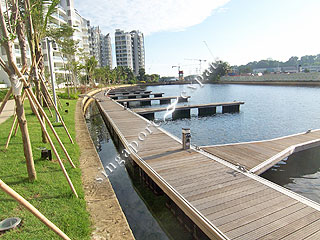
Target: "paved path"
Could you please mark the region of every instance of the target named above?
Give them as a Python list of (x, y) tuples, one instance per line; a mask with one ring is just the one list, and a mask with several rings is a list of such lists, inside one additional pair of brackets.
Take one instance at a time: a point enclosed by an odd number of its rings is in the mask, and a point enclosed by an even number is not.
[[(14, 114), (15, 104), (14, 100), (9, 100), (6, 104), (4, 109), (0, 115), (0, 124), (7, 120), (9, 118)], [(1, 105), (2, 101), (0, 104)]]

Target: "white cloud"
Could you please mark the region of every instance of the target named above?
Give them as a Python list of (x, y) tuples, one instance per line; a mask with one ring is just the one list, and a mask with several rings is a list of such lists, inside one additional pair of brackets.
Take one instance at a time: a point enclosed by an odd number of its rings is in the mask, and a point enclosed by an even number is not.
[(128, 31), (135, 29), (141, 30), (146, 35), (157, 32), (166, 31), (180, 31), (192, 26), (199, 24), (212, 14), (215, 9), (219, 9), (226, 10), (222, 6), (231, 0), (147, 0), (75, 0), (75, 6), (82, 16), (91, 21), (91, 25), (99, 25), (104, 34), (108, 32), (113, 33), (116, 28), (122, 29)]

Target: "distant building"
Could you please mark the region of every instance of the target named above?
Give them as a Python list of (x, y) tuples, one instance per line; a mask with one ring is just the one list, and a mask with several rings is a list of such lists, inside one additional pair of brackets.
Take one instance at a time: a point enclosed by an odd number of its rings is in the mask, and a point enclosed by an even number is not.
[(145, 69), (145, 58), (144, 39), (144, 34), (139, 31), (134, 30), (130, 32), (132, 41), (132, 50), (133, 64), (133, 68), (135, 75), (138, 75), (139, 73), (139, 69), (141, 68)]
[(318, 65), (311, 65), (309, 66), (302, 66), (301, 69), (302, 72), (306, 71), (313, 72), (320, 72), (320, 66)]
[(290, 66), (286, 67), (283, 67), (281, 68), (282, 72), (295, 73), (299, 72), (298, 67), (296, 66)]
[(132, 69), (133, 69), (132, 47), (131, 38), (131, 34), (127, 32), (122, 31), (124, 30), (117, 29), (115, 33), (115, 44), (116, 60), (117, 66), (121, 66), (128, 67)]
[(128, 67), (132, 69), (135, 75), (139, 75), (139, 68), (145, 68), (145, 59), (144, 40), (144, 36), (140, 31), (134, 30), (129, 33), (119, 29), (116, 29), (115, 36), (115, 42), (116, 58), (117, 66), (121, 66)]
[[(90, 21), (82, 17), (74, 7), (74, 0), (60, 0), (60, 3), (56, 7), (56, 11), (52, 14), (48, 24), (49, 27), (58, 27), (66, 23), (74, 29), (74, 33), (72, 37), (77, 43), (77, 53), (70, 59), (78, 61), (83, 65), (86, 57), (94, 56), (98, 62), (98, 66), (104, 66), (109, 65), (112, 69), (112, 56), (111, 43), (109, 33), (105, 36), (101, 34), (99, 27), (94, 27), (90, 26)], [(62, 54), (58, 46), (55, 43), (50, 54), (51, 55), (54, 68), (54, 73), (57, 80), (59, 79), (65, 81), (70, 74), (70, 73), (64, 69), (70, 58)], [(21, 68), (21, 54), (17, 38), (14, 42), (13, 51), (15, 61), (18, 67)], [(48, 58), (48, 49), (46, 39), (43, 39), (41, 46), (44, 58), (45, 69), (49, 72), (48, 65), (49, 67)], [(10, 86), (10, 82), (6, 73), (0, 67), (0, 83), (3, 82)], [(0, 47), (0, 56), (6, 61), (7, 61), (6, 53), (3, 47)], [(27, 43), (27, 59), (29, 67), (31, 63), (30, 49)], [(49, 7), (51, 1), (44, 1), (45, 9)], [(1, 0), (0, 1), (4, 10), (6, 7), (5, 2)], [(130, 37), (130, 47), (131, 45), (131, 34)]]
[(269, 72), (272, 73), (277, 72), (281, 72), (281, 67), (274, 67), (270, 68), (256, 68), (251, 71), (256, 74), (259, 73)]
[(100, 37), (100, 58), (101, 66), (103, 67), (108, 66), (111, 70), (112, 68), (112, 51), (110, 34), (105, 35), (101, 34)]
[(101, 66), (100, 55), (100, 36), (101, 32), (100, 31), (99, 26), (97, 27), (91, 27), (90, 32), (89, 43), (90, 41), (90, 55), (95, 57), (95, 58), (98, 62), (98, 66)]

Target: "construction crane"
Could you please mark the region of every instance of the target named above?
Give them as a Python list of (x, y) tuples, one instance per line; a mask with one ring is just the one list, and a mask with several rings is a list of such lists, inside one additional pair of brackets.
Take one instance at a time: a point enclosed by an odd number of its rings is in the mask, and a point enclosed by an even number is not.
[(201, 71), (201, 64), (202, 62), (206, 62), (208, 60), (200, 59), (184, 59), (186, 60), (199, 61), (199, 74), (200, 76), (202, 72)]
[(206, 41), (203, 41), (209, 51), (210, 55), (211, 53), (212, 59), (214, 59), (214, 58), (213, 54)]
[(182, 71), (180, 65), (176, 65), (178, 66), (172, 66), (172, 68), (173, 68), (177, 67), (178, 69), (178, 71), (179, 81), (183, 81), (184, 77), (183, 79), (183, 69)]

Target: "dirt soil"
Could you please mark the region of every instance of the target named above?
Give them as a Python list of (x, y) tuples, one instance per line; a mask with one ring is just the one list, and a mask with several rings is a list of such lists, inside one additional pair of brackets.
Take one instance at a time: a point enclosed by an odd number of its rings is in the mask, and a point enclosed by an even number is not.
[(109, 179), (105, 178), (101, 173), (103, 167), (90, 136), (85, 122), (81, 108), (81, 100), (78, 99), (75, 116), (76, 140), (81, 150), (80, 162), (80, 166), (82, 173), (82, 181), (85, 193), (85, 199), (87, 203), (87, 208), (91, 216), (93, 230), (91, 239), (95, 240), (110, 239), (119, 239), (123, 240), (128, 239), (134, 239), (133, 235), (111, 185)]

